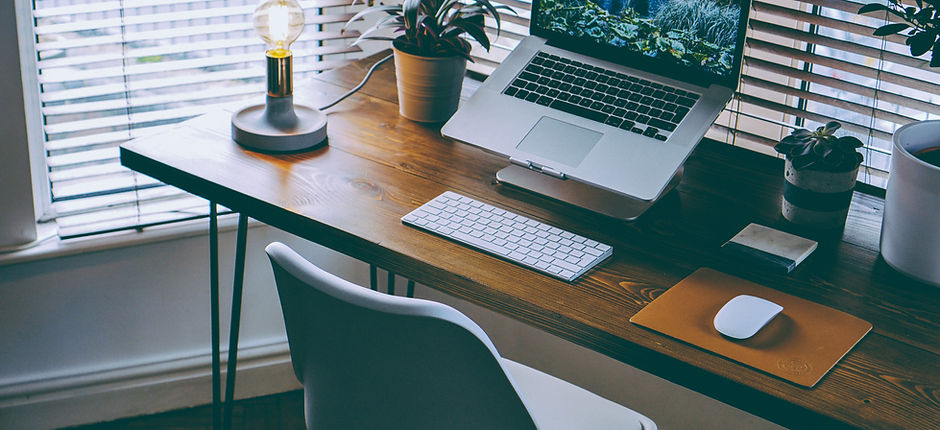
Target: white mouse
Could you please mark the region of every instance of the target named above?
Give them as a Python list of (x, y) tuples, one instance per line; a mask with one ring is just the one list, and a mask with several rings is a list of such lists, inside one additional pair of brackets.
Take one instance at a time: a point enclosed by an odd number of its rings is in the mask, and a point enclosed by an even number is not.
[(721, 333), (729, 337), (737, 339), (745, 339), (750, 338), (782, 311), (783, 307), (770, 301), (758, 297), (747, 295), (739, 295), (728, 301), (717, 313), (714, 319), (714, 326)]

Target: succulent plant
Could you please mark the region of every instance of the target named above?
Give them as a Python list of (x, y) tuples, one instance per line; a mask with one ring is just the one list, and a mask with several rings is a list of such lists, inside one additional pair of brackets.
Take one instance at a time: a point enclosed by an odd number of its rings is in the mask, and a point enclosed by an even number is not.
[[(399, 4), (374, 4), (369, 0), (370, 7), (359, 12), (348, 21), (345, 28), (363, 16), (378, 12), (387, 14), (361, 35), (357, 43), (363, 40), (390, 40), (399, 49), (414, 55), (429, 57), (440, 57), (458, 55), (472, 61), (470, 54), (471, 46), (464, 34), (468, 35), (488, 51), (490, 47), (490, 41), (484, 29), (484, 19), (487, 14), (494, 18), (498, 34), (500, 27), (500, 16), (497, 10), (505, 10), (516, 13), (506, 5), (494, 5), (488, 0), (471, 0), (467, 2), (456, 0), (404, 0)], [(384, 28), (403, 33), (396, 37), (391, 37), (375, 34)]]
[(803, 129), (794, 130), (773, 147), (778, 152), (786, 155), (796, 170), (808, 169), (835, 172), (851, 171), (861, 164), (863, 157), (857, 149), (863, 146), (862, 142), (854, 136), (844, 136), (838, 137), (833, 134), (842, 126), (839, 122), (832, 121), (814, 131)]

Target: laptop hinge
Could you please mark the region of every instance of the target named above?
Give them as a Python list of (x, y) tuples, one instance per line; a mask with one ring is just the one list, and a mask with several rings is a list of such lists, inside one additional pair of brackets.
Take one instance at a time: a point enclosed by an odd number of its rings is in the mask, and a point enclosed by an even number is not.
[(547, 166), (540, 165), (531, 161), (527, 160), (521, 160), (510, 156), (510, 163), (521, 166), (537, 172), (541, 173), (560, 179), (566, 179), (566, 175), (564, 173)]

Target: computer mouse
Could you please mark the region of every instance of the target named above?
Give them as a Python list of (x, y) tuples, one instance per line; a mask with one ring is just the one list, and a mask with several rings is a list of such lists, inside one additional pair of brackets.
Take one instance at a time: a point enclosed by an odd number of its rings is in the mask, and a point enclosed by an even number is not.
[(714, 320), (714, 326), (718, 331), (726, 336), (737, 339), (747, 339), (755, 334), (783, 310), (782, 306), (762, 298), (749, 295), (738, 295), (727, 302), (716, 314)]

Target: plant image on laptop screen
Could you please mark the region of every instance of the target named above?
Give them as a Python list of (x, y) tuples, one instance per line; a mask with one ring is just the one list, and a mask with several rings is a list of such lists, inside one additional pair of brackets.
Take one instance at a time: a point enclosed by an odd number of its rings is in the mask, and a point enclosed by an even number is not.
[(537, 17), (539, 28), (576, 37), (593, 39), (599, 44), (630, 50), (660, 59), (667, 59), (675, 63), (698, 68), (722, 76), (732, 73), (734, 51), (741, 9), (738, 0), (542, 0), (542, 6)]

